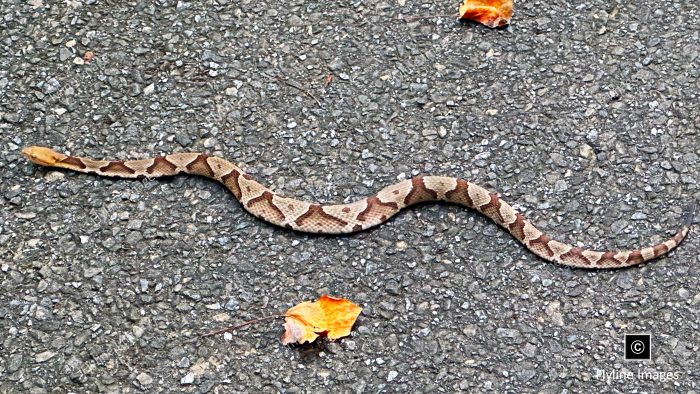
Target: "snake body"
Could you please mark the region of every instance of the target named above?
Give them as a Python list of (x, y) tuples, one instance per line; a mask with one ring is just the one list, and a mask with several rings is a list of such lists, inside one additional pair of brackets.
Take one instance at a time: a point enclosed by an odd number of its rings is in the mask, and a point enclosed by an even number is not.
[(267, 222), (301, 232), (329, 234), (342, 234), (358, 232), (383, 223), (404, 208), (421, 202), (438, 201), (453, 203), (477, 210), (505, 229), (528, 249), (541, 258), (568, 266), (584, 268), (619, 268), (639, 264), (666, 254), (678, 246), (687, 235), (693, 220), (692, 209), (686, 212), (683, 223), (674, 236), (660, 243), (640, 249), (620, 251), (597, 251), (580, 248), (550, 238), (498, 196), (475, 184), (459, 178), (439, 176), (420, 176), (385, 187), (374, 195), (351, 203), (327, 205), (302, 201), (282, 196), (259, 183), (234, 164), (222, 158), (200, 153), (178, 153), (147, 159), (122, 161), (93, 159), (66, 155), (44, 147), (31, 146), (23, 149), (22, 153), (31, 161), (42, 166), (62, 168), (85, 173), (124, 178), (151, 178), (187, 174), (199, 175), (213, 179), (225, 185), (248, 212)]

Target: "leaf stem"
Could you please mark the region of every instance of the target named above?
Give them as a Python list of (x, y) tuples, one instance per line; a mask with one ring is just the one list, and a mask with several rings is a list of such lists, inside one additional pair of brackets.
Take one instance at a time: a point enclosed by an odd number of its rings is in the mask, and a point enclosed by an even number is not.
[(207, 337), (229, 332), (242, 328), (246, 326), (260, 322), (277, 318), (285, 317), (285, 314), (275, 314), (277, 315), (272, 315), (243, 322), (236, 325), (231, 326), (215, 330), (205, 333), (201, 334), (201, 337)]

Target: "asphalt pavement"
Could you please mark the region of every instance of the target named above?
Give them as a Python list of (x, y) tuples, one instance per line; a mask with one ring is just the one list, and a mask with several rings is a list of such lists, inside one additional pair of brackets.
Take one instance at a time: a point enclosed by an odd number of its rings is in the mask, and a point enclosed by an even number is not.
[[(247, 214), (225, 188), (197, 176), (134, 182), (39, 168), (20, 157), (23, 145), (44, 145), (85, 157), (127, 159), (180, 151), (201, 151), (226, 157), (281, 194), (324, 202), (348, 202), (415, 174), (460, 176), (497, 192), (555, 239), (595, 248), (634, 248), (660, 241), (677, 230), (684, 206), (700, 199), (700, 4), (695, 0), (517, 2), (511, 26), (496, 30), (454, 20), (457, 2), (397, 1), (337, 2), (184, 1), (0, 0), (0, 393), (167, 392), (330, 392), (699, 392), (700, 382), (700, 237), (696, 231), (671, 255), (632, 269), (596, 272), (563, 267), (538, 259), (504, 231), (474, 211), (448, 205), (423, 205), (409, 210), (376, 229), (349, 236), (311, 236), (268, 225)], [(350, 338), (301, 346), (281, 345), (282, 320), (263, 322), (227, 335), (200, 338), (203, 332), (279, 312), (322, 294), (345, 297), (364, 307)], [(651, 333), (650, 361), (624, 361), (624, 335)]]

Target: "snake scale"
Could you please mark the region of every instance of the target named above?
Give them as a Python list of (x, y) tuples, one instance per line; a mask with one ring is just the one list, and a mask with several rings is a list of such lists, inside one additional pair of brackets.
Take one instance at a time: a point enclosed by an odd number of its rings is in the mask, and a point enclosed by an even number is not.
[(337, 234), (358, 232), (383, 223), (407, 206), (427, 201), (444, 201), (475, 209), (491, 219), (506, 230), (534, 254), (546, 260), (573, 267), (586, 268), (622, 268), (642, 263), (666, 254), (678, 246), (689, 232), (693, 217), (693, 208), (685, 212), (682, 225), (673, 237), (655, 245), (640, 249), (621, 251), (597, 251), (580, 248), (552, 239), (541, 231), (496, 194), (468, 181), (452, 177), (436, 176), (420, 176), (385, 187), (376, 194), (347, 204), (327, 205), (307, 202), (281, 196), (256, 181), (234, 164), (222, 158), (200, 153), (177, 153), (148, 159), (121, 161), (96, 160), (88, 158), (65, 155), (45, 147), (32, 146), (23, 149), (22, 153), (32, 162), (44, 166), (62, 168), (85, 173), (124, 178), (151, 178), (176, 175), (184, 173), (204, 176), (218, 181), (227, 187), (248, 212), (269, 223), (303, 232), (327, 234)]

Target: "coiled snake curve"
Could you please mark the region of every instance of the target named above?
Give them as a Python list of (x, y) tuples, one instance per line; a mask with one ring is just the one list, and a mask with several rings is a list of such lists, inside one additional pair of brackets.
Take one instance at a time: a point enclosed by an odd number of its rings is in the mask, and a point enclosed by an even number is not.
[(385, 187), (376, 194), (348, 204), (324, 205), (302, 201), (281, 196), (256, 181), (234, 164), (224, 159), (200, 153), (177, 153), (148, 159), (121, 161), (107, 161), (66, 155), (44, 147), (32, 146), (23, 149), (22, 153), (32, 162), (44, 166), (62, 168), (85, 173), (124, 178), (152, 178), (175, 175), (184, 173), (204, 176), (218, 181), (227, 187), (248, 212), (267, 222), (302, 232), (329, 234), (353, 233), (381, 224), (404, 208), (417, 203), (431, 201), (444, 201), (475, 209), (491, 219), (506, 230), (527, 248), (541, 258), (568, 266), (584, 268), (620, 268), (639, 264), (666, 254), (678, 246), (688, 233), (693, 219), (693, 209), (687, 209), (681, 226), (673, 237), (655, 245), (640, 249), (620, 251), (594, 251), (573, 246), (550, 238), (538, 229), (495, 193), (490, 193), (484, 188), (462, 179), (440, 176), (420, 176)]

